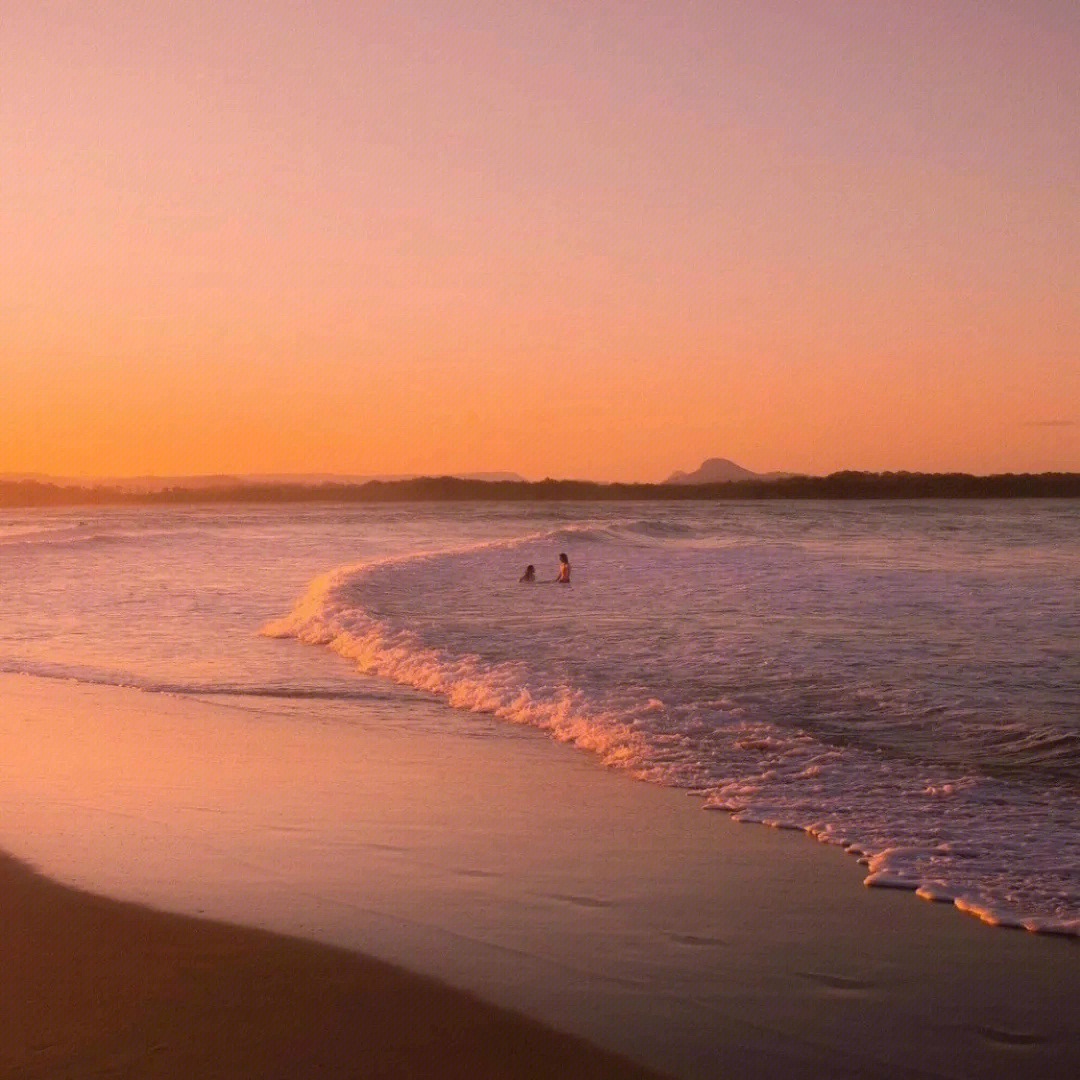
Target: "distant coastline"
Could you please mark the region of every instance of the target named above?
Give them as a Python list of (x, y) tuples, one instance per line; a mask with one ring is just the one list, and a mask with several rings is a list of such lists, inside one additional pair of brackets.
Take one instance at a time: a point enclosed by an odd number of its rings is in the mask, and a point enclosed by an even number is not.
[(578, 480), (487, 480), (446, 476), (357, 482), (254, 482), (230, 477), (211, 485), (177, 484), (154, 490), (131, 490), (112, 485), (60, 483), (37, 479), (0, 480), (0, 508), (94, 505), (182, 505), (231, 503), (466, 501), (655, 501), (801, 499), (941, 499), (1080, 498), (1080, 473), (998, 474), (982, 476), (958, 473), (868, 472), (842, 471), (823, 476), (792, 476), (711, 483), (607, 483)]

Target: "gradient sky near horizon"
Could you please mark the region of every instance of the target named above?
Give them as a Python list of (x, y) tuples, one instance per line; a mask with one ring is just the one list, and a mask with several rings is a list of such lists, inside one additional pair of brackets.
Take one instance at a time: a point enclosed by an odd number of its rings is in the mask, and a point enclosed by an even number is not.
[(654, 480), (720, 455), (756, 470), (904, 469), (990, 471), (1080, 470), (1080, 10), (1074, 0), (825, 0), (357, 2), (7, 2), (0, 17), (0, 471), (90, 475), (319, 472), (384, 473), (514, 470), (525, 475)]

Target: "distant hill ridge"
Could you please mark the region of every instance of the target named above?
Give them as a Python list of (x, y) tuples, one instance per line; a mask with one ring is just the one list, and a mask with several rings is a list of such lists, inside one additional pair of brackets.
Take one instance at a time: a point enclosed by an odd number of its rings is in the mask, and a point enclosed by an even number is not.
[[(161, 476), (154, 475), (119, 477), (75, 477), (36, 473), (0, 474), (0, 483), (33, 483), (92, 489), (107, 488), (130, 493), (153, 493), (177, 488), (190, 490), (277, 486), (363, 485), (370, 482), (393, 483), (420, 479), (433, 474), (339, 474), (327, 473), (291, 474), (216, 474)], [(458, 480), (525, 483), (525, 478), (514, 472), (440, 473)]]
[(690, 473), (676, 471), (670, 475), (664, 483), (685, 485), (690, 484), (710, 484), (749, 480), (772, 480), (788, 478), (795, 474), (778, 472), (763, 474), (753, 472), (725, 458), (709, 458), (699, 468)]

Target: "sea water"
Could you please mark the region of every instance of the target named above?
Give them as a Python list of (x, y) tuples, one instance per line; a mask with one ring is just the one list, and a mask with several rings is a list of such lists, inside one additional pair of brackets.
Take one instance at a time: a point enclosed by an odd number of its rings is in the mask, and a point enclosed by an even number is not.
[[(960, 502), (780, 502), (212, 506), (169, 509), (147, 507), (0, 512), (0, 670), (179, 694), (312, 699), (378, 698), (382, 708), (411, 707), (399, 684), (431, 693), (449, 705), (536, 727), (638, 777), (684, 790), (740, 820), (797, 829), (848, 849), (865, 864), (867, 884), (910, 889), (1004, 925), (1080, 935), (1080, 504), (1066, 501)], [(560, 551), (571, 558), (572, 585), (554, 585)], [(529, 562), (538, 567), (537, 584), (517, 580)]]

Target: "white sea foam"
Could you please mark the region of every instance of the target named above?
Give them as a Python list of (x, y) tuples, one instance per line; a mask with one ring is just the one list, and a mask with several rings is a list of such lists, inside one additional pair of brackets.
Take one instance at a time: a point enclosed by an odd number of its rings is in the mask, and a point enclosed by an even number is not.
[(645, 747), (632, 722), (588, 710), (580, 693), (565, 685), (529, 686), (521, 665), (509, 662), (487, 666), (477, 655), (452, 656), (439, 649), (425, 647), (409, 629), (396, 629), (370, 615), (354, 599), (357, 586), (382, 567), (431, 558), (421, 555), (338, 569), (314, 581), (304, 597), (287, 617), (267, 623), (261, 632), (270, 637), (294, 637), (307, 643), (327, 646), (356, 663), (358, 669), (443, 696), (452, 706), (490, 713), (507, 720), (543, 728), (562, 741), (572, 742), (597, 753), (609, 764), (631, 764)]

